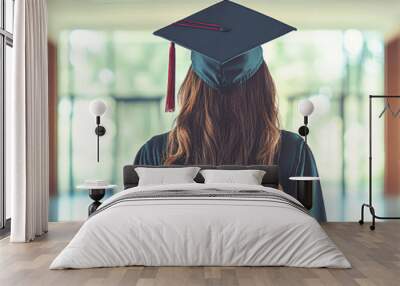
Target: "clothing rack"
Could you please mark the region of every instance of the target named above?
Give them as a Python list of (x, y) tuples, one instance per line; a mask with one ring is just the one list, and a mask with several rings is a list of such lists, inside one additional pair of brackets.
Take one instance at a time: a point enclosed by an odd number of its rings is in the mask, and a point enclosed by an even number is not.
[[(364, 222), (364, 209), (365, 207), (369, 208), (372, 218), (372, 225), (370, 225), (370, 230), (375, 230), (375, 219), (385, 219), (389, 220), (400, 219), (400, 217), (388, 217), (380, 216), (376, 215), (372, 200), (372, 143), (372, 103), (373, 99), (386, 99), (384, 100), (393, 99), (400, 99), (400, 95), (398, 96), (373, 95), (370, 95), (369, 98), (369, 200), (368, 204), (366, 203), (362, 204), (361, 209), (361, 219), (358, 221), (361, 226)], [(386, 110), (386, 102), (385, 105), (385, 110), (381, 113), (380, 118)], [(397, 118), (397, 112), (395, 116)], [(393, 116), (393, 111), (392, 114)]]

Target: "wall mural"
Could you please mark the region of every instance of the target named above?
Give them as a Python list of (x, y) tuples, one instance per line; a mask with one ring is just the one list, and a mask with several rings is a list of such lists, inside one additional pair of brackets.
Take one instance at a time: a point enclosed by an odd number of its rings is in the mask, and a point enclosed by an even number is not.
[[(358, 150), (356, 146), (363, 146), (366, 139), (368, 106), (364, 98), (370, 91), (383, 91), (383, 38), (381, 34), (371, 31), (346, 30), (314, 31), (296, 31), (262, 46), (263, 63), (256, 72), (251, 84), (244, 84), (245, 89), (232, 88), (231, 97), (217, 95), (200, 79), (191, 67), (191, 52), (176, 45), (176, 89), (177, 97), (176, 112), (164, 113), (165, 95), (168, 72), (169, 43), (152, 35), (151, 32), (70, 30), (63, 32), (59, 39), (59, 93), (58, 138), (58, 192), (51, 200), (50, 220), (78, 219), (86, 216), (86, 208), (89, 202), (85, 193), (77, 193), (74, 187), (88, 178), (100, 177), (113, 184), (122, 185), (122, 166), (133, 162), (151, 164), (166, 163), (193, 163), (202, 161), (251, 164), (259, 162), (277, 162), (283, 167), (282, 176), (310, 172), (321, 176), (321, 188), (325, 203), (328, 220), (357, 220), (359, 215), (359, 209), (353, 211), (346, 207), (365, 193), (368, 171), (364, 166), (368, 150)], [(101, 162), (96, 164), (96, 138), (92, 132), (96, 124), (88, 110), (89, 101), (100, 99), (107, 103), (108, 109), (101, 122), (108, 132), (101, 140)], [(306, 152), (300, 152), (303, 141), (296, 133), (304, 120), (297, 110), (298, 102), (309, 97), (316, 107), (310, 118), (309, 127), (311, 131)], [(195, 130), (187, 159), (179, 149), (178, 130)], [(379, 157), (375, 164), (374, 183), (379, 191), (383, 188), (383, 159)], [(258, 118), (268, 114), (268, 130), (260, 131)], [(319, 203), (319, 210), (313, 210), (314, 215), (323, 221), (325, 214), (323, 204)], [(205, 89), (212, 96), (206, 97), (190, 91), (197, 88)], [(207, 121), (199, 116), (201, 106), (211, 114)], [(266, 80), (274, 81), (276, 89), (260, 84)], [(377, 132), (383, 132), (382, 121), (375, 121)], [(185, 110), (198, 110), (191, 117), (185, 117)], [(376, 151), (383, 151), (383, 141), (375, 144)], [(260, 142), (270, 142), (265, 150), (260, 151)], [(238, 128), (228, 129), (228, 121), (234, 121)], [(376, 104), (377, 115), (382, 111), (383, 105)], [(287, 181), (285, 188), (290, 191), (292, 182)], [(297, 156), (289, 156), (287, 151), (295, 152)], [(243, 144), (253, 147), (240, 149)], [(260, 108), (260, 99), (266, 108)], [(167, 134), (171, 130), (170, 142)]]

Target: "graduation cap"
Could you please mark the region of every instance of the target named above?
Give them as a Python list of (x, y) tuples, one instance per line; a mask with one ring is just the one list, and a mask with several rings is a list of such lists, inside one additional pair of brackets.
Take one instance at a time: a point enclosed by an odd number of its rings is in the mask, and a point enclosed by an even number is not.
[(175, 43), (192, 51), (192, 69), (207, 85), (214, 89), (220, 90), (245, 81), (255, 74), (263, 62), (263, 54), (261, 45), (296, 29), (291, 26), (265, 15), (233, 2), (225, 0), (154, 32), (154, 34), (166, 39), (171, 42), (169, 55), (168, 84), (166, 103), (166, 112), (174, 111), (175, 103)]

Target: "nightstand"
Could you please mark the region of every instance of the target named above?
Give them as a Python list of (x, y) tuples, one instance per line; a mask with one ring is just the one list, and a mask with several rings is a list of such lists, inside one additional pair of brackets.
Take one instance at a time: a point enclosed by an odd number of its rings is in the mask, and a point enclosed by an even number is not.
[(314, 181), (318, 181), (321, 179), (318, 177), (309, 177), (303, 176), (305, 177), (290, 177), (289, 180), (296, 181), (297, 185), (297, 199), (303, 204), (305, 208), (309, 210), (312, 208), (313, 204), (313, 183)]
[(89, 217), (93, 212), (95, 212), (97, 209), (101, 204), (100, 200), (104, 197), (106, 189), (107, 190), (111, 190), (116, 188), (117, 186), (116, 185), (98, 186), (83, 185), (79, 185), (78, 187), (77, 185), (77, 189), (82, 190), (88, 190), (89, 192), (89, 196), (94, 202), (88, 206), (88, 213)]

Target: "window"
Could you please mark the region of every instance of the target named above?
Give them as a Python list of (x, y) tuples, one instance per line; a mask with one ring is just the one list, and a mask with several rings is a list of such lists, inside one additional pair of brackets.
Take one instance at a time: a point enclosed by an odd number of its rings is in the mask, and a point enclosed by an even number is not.
[(5, 133), (5, 114), (6, 98), (10, 96), (11, 90), (12, 58), (13, 36), (14, 8), (14, 0), (0, 0), (0, 61), (1, 65), (0, 72), (0, 229), (2, 230), (0, 234), (9, 230), (9, 219), (11, 215), (10, 210), (10, 194), (6, 191), (5, 184), (5, 144), (6, 140)]

